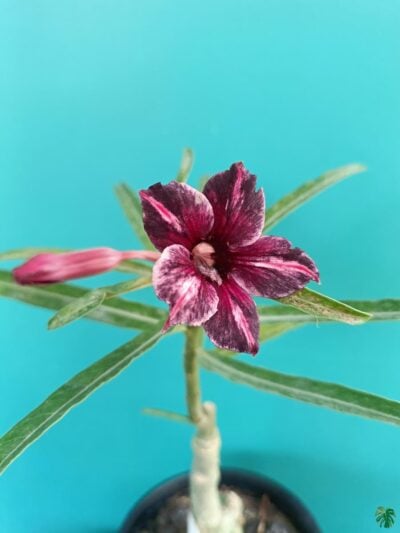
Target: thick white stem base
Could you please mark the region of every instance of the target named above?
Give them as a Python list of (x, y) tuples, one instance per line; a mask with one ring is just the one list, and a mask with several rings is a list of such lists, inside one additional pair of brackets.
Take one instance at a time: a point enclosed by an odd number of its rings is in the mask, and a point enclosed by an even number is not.
[(193, 440), (193, 464), (190, 479), (191, 502), (193, 515), (189, 518), (188, 533), (242, 533), (243, 513), (243, 506), (242, 501), (238, 495), (232, 492), (219, 493), (218, 487), (220, 479), (220, 455), (221, 441), (215, 418), (216, 407), (213, 403), (208, 402), (203, 405), (203, 417), (197, 425), (198, 430)]

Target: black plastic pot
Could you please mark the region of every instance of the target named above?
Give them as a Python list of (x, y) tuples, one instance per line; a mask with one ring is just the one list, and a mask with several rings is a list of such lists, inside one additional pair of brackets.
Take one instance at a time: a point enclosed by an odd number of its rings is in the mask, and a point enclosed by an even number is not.
[[(312, 515), (298, 498), (285, 488), (271, 479), (246, 471), (231, 469), (222, 469), (221, 484), (253, 493), (256, 496), (262, 497), (265, 493), (270, 500), (292, 523), (300, 533), (321, 533), (320, 529)], [(188, 474), (183, 474), (168, 480), (156, 487), (144, 496), (136, 505), (126, 519), (121, 529), (121, 533), (136, 533), (145, 526), (148, 520), (154, 518), (169, 498), (188, 489)]]

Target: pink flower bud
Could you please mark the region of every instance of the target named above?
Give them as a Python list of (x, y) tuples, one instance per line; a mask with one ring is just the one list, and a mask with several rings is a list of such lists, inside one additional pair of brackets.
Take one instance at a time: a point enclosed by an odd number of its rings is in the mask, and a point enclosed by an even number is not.
[(109, 248), (104, 247), (66, 253), (45, 253), (34, 256), (25, 263), (13, 270), (14, 279), (21, 284), (37, 284), (56, 283), (78, 278), (90, 276), (106, 272), (114, 268), (123, 260), (133, 258), (154, 261), (161, 255), (156, 252), (138, 251), (126, 252), (122, 252)]

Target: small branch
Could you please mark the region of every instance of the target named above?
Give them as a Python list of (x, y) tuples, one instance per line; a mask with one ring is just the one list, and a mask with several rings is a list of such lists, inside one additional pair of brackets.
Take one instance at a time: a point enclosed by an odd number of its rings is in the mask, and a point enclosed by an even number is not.
[(198, 351), (202, 341), (202, 331), (200, 327), (192, 327), (188, 326), (186, 330), (186, 341), (184, 357), (184, 364), (186, 383), (186, 398), (188, 413), (192, 422), (197, 423), (201, 420), (203, 413), (201, 401), (201, 396), (199, 374)]
[(170, 421), (182, 423), (191, 424), (192, 423), (189, 417), (185, 415), (162, 409), (154, 408), (145, 408), (142, 410), (143, 414), (158, 417), (163, 418)]

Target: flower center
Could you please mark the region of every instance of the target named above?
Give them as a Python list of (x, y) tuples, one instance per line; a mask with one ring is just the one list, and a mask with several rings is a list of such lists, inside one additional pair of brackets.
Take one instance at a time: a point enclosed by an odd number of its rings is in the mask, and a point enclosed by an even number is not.
[(215, 249), (209, 243), (205, 242), (201, 242), (194, 247), (192, 251), (192, 254), (195, 262), (199, 261), (204, 264), (205, 264), (209, 267), (213, 267), (215, 263)]
[(197, 270), (202, 274), (218, 284), (219, 285), (223, 282), (215, 266), (215, 251), (214, 247), (210, 244), (206, 242), (201, 242), (195, 246), (192, 250), (192, 254), (193, 262)]

